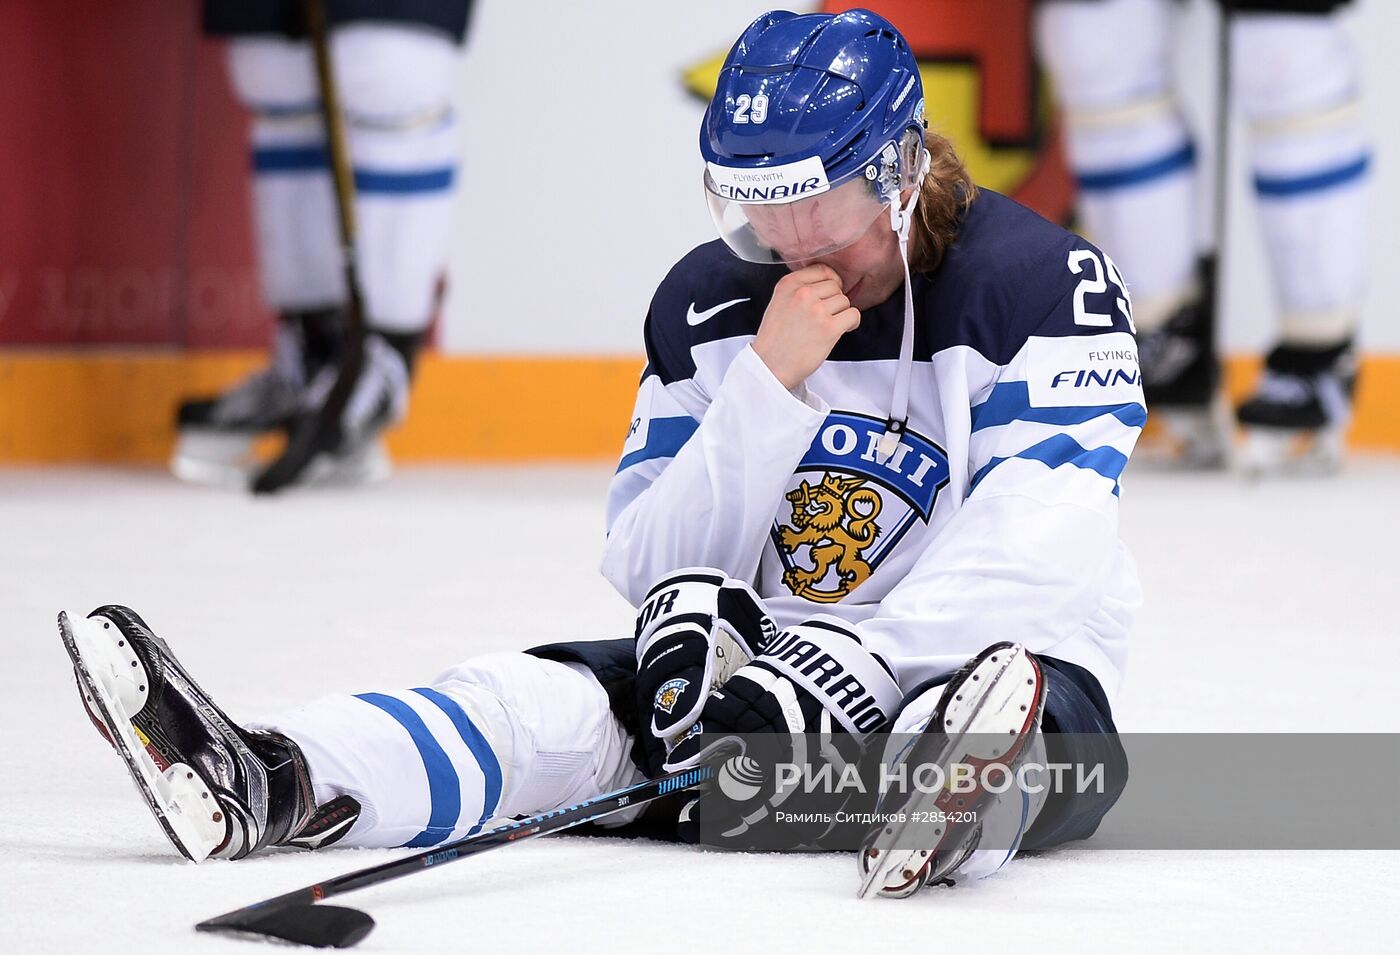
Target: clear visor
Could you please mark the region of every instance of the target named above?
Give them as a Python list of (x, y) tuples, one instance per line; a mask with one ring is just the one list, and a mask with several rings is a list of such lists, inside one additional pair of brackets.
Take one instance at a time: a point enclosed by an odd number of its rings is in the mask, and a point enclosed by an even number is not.
[(707, 170), (705, 177), (705, 192), (711, 214), (720, 236), (736, 255), (749, 262), (794, 264), (808, 262), (847, 247), (863, 236), (878, 216), (888, 213), (888, 206), (879, 194), (875, 181), (858, 177), (815, 196), (786, 203), (738, 202), (719, 195), (717, 186)]

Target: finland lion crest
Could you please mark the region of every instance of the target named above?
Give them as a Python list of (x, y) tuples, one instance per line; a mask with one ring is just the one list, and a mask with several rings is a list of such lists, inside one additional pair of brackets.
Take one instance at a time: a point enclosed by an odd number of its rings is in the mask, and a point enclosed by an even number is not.
[(689, 681), (680, 677), (666, 681), (658, 690), (654, 702), (655, 706), (667, 714), (671, 714), (679, 698), (680, 693), (689, 685)]
[[(836, 602), (869, 577), (872, 569), (861, 553), (874, 542), (881, 529), (875, 521), (883, 506), (879, 492), (865, 486), (865, 478), (845, 478), (828, 472), (815, 487), (803, 479), (799, 487), (785, 495), (791, 506), (791, 526), (778, 525), (779, 548), (790, 555), (805, 545), (810, 547), (809, 556), (814, 565), (811, 569), (792, 565), (785, 570), (782, 581), (794, 594), (818, 602)], [(835, 568), (837, 574), (834, 589), (822, 590), (817, 587)]]
[(882, 465), (874, 453), (884, 429), (884, 421), (848, 413), (830, 414), (794, 475), (798, 484), (785, 494), (789, 512), (775, 520), (771, 535), (783, 567), (782, 584), (793, 594), (818, 603), (837, 603), (865, 581), (917, 519), (928, 522), (938, 491), (948, 483), (949, 471), (946, 455), (935, 443), (906, 430), (894, 455)]

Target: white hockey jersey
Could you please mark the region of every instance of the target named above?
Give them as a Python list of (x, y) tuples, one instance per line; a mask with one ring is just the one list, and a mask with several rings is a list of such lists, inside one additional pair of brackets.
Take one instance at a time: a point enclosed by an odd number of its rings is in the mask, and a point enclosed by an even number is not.
[(1127, 636), (1140, 598), (1136, 569), (1118, 535), (1119, 479), (1146, 417), (1127, 293), (1113, 262), (1090, 244), (996, 193), (982, 189), (938, 269), (914, 276), (915, 352), (907, 428), (896, 453), (882, 464), (875, 451), (889, 413), (903, 320), (902, 293), (868, 311), (796, 395), (778, 382), (750, 347), (774, 285), (787, 269), (739, 261), (718, 241), (698, 247), (675, 266), (654, 295), (645, 329), (648, 362), (610, 495), (603, 573), (634, 606), (661, 575), (683, 566), (712, 566), (753, 584), (781, 628), (821, 614), (840, 616), (892, 665), (904, 691), (953, 670), (994, 641), (1009, 640), (1088, 669), (1113, 699), (1124, 669)]

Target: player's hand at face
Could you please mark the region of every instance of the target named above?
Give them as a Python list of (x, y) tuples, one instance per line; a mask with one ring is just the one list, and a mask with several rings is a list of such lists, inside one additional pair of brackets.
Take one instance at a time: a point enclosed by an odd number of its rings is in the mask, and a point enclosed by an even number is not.
[(797, 388), (827, 359), (840, 337), (858, 326), (861, 317), (844, 293), (839, 275), (828, 265), (816, 264), (789, 272), (776, 285), (752, 347), (778, 380), (789, 389)]

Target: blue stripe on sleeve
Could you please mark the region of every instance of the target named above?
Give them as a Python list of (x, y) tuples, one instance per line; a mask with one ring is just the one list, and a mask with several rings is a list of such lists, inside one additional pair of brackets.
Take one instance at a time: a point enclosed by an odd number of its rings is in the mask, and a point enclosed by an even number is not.
[(1011, 458), (1017, 458), (1040, 461), (1052, 469), (1067, 464), (1077, 467), (1092, 470), (1113, 482), (1113, 495), (1118, 496), (1120, 492), (1118, 480), (1127, 462), (1127, 457), (1115, 449), (1105, 446), (1089, 450), (1067, 435), (1054, 435), (1011, 456), (994, 458), (976, 472), (970, 481), (969, 494), (999, 464)]
[(483, 809), (478, 821), (467, 835), (475, 834), (494, 816), (499, 805), (503, 784), (502, 772), (497, 758), (489, 743), (459, 703), (438, 691), (428, 688), (416, 688), (412, 690), (433, 702), (448, 716), (464, 742), (473, 754), (481, 769), (485, 783)]
[(1256, 175), (1254, 179), (1255, 189), (1258, 195), (1268, 197), (1287, 197), (1325, 190), (1361, 178), (1369, 169), (1370, 155), (1364, 155), (1357, 160), (1344, 166), (1309, 175), (1292, 177), (1271, 177)]
[(1084, 192), (1107, 191), (1140, 185), (1191, 168), (1195, 161), (1195, 147), (1189, 141), (1178, 150), (1161, 158), (1134, 166), (1088, 172), (1076, 172), (1076, 178), (1079, 189)]
[(430, 802), (430, 814), (427, 827), (403, 846), (420, 848), (439, 844), (451, 836), (461, 812), (460, 780), (447, 755), (418, 714), (405, 702), (392, 696), (376, 693), (363, 693), (355, 697), (383, 710), (403, 726), (418, 749), (427, 774)]
[(650, 459), (664, 457), (674, 457), (700, 425), (696, 420), (688, 416), (668, 417), (650, 420), (647, 440), (644, 447), (624, 456), (617, 467), (617, 473)]
[(1143, 427), (1148, 413), (1142, 404), (1135, 402), (1112, 405), (1040, 408), (1031, 406), (1027, 383), (1022, 380), (996, 384), (986, 401), (972, 409), (972, 432), (1020, 421), (1060, 425), (1081, 424), (1103, 415), (1112, 415), (1128, 427)]
[[(355, 187), (358, 192), (368, 194), (414, 194), (446, 191), (451, 188), (455, 175), (453, 166), (433, 169), (412, 171), (390, 171), (355, 168), (354, 173)], [(253, 151), (252, 164), (255, 174), (312, 172), (329, 169), (329, 158), (324, 145), (291, 147), (260, 147)]]

